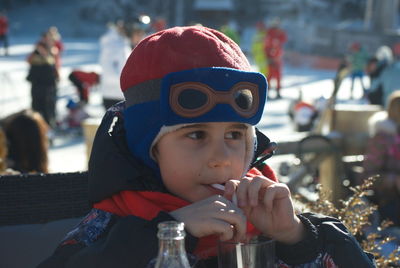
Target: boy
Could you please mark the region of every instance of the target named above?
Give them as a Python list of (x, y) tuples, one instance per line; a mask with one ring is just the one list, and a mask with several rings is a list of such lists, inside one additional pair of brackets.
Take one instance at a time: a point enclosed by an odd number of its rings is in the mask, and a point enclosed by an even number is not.
[[(256, 154), (268, 146), (268, 139), (260, 133), (256, 133), (254, 126), (261, 118), (266, 97), (266, 80), (262, 74), (251, 72), (251, 67), (238, 46), (231, 40), (219, 32), (207, 27), (177, 27), (156, 33), (142, 40), (131, 54), (121, 74), (121, 87), (127, 101), (113, 106), (105, 116), (96, 136), (89, 165), (89, 196), (95, 207), (82, 222), (68, 234), (52, 257), (43, 262), (39, 267), (146, 267), (158, 253), (157, 224), (166, 220), (177, 220), (185, 223), (187, 253), (196, 259), (196, 267), (217, 267), (216, 249), (217, 241), (230, 239), (243, 240), (247, 233), (262, 233), (277, 241), (277, 263), (282, 267), (373, 267), (373, 263), (339, 221), (332, 218), (314, 215), (295, 215), (288, 188), (284, 184), (277, 183), (272, 171), (268, 167), (264, 168), (266, 177), (256, 169), (248, 170)], [(212, 184), (225, 184), (225, 191), (216, 190)], [(237, 196), (238, 206), (231, 200), (235, 192)]]

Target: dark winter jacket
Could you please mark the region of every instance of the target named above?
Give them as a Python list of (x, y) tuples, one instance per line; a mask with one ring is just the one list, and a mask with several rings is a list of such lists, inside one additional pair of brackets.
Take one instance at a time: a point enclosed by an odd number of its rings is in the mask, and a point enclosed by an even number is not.
[[(30, 65), (29, 72), (27, 78), (28, 81), (35, 85), (51, 86), (55, 86), (58, 76), (55, 64), (55, 58), (49, 51), (47, 55), (42, 54), (38, 48), (37, 48), (29, 55), (27, 60)], [(43, 51), (50, 50), (43, 44), (39, 42), (37, 46), (41, 46)]]
[[(157, 224), (163, 221), (175, 219), (169, 214), (163, 211), (150, 221), (134, 216), (120, 217), (108, 212), (97, 209), (93, 209), (73, 231), (69, 232), (51, 257), (44, 261), (38, 268), (53, 268), (62, 267), (66, 268), (93, 267), (99, 268), (112, 267), (126, 268), (139, 267), (145, 267), (156, 257), (158, 249)], [(167, 192), (162, 183), (153, 175), (151, 170), (138, 162), (129, 152), (125, 141), (121, 110), (125, 107), (121, 103), (112, 107), (105, 116), (96, 135), (89, 165), (89, 193), (91, 202), (98, 202), (122, 190), (148, 191)], [(292, 246), (276, 243), (276, 249), (279, 267), (334, 267), (333, 262), (339, 267), (375, 267), (368, 255), (364, 253), (355, 240), (338, 220), (330, 217), (311, 214), (304, 214), (299, 216), (306, 227), (307, 231), (306, 239)], [(187, 232), (185, 243), (187, 252), (191, 256), (197, 243), (198, 239)], [(213, 257), (207, 260), (198, 260), (195, 267), (205, 267), (210, 268), (217, 267), (217, 258)], [(266, 143), (265, 139), (259, 141), (261, 145)]]

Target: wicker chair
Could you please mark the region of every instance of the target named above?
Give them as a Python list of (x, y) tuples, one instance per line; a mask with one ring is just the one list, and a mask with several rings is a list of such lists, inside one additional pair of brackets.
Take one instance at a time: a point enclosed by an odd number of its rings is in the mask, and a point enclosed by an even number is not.
[(87, 172), (77, 172), (75, 173), (34, 174), (8, 175), (0, 176), (0, 226), (5, 225), (44, 223), (56, 220), (68, 218), (74, 218), (84, 216), (89, 210)]
[(50, 256), (63, 238), (81, 219), (90, 209), (88, 201), (88, 187), (87, 172), (77, 172), (75, 173), (35, 174), (7, 175), (0, 176), (0, 267), (15, 268), (35, 267), (42, 261)]

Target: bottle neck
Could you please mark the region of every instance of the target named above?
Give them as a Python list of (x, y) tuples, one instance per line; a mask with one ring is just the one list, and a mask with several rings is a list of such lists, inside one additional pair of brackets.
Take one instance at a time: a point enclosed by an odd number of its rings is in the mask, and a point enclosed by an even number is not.
[(190, 268), (189, 264), (184, 246), (185, 239), (184, 225), (183, 223), (179, 223), (175, 221), (166, 221), (158, 224), (159, 231), (157, 235), (159, 239), (159, 253), (157, 259), (156, 268)]
[(185, 254), (184, 240), (183, 238), (181, 239), (159, 239), (159, 255), (163, 255), (176, 256), (183, 254)]

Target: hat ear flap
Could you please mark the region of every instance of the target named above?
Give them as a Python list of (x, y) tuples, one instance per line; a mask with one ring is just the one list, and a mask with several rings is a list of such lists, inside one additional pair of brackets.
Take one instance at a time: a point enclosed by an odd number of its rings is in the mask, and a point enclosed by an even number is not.
[(277, 148), (277, 144), (275, 142), (271, 142), (269, 138), (256, 128), (255, 127), (256, 141), (256, 148), (253, 159), (252, 160), (251, 167), (256, 167), (256, 168), (261, 164), (267, 159), (271, 157), (274, 153), (274, 152)]

